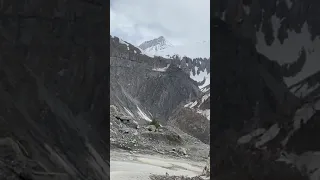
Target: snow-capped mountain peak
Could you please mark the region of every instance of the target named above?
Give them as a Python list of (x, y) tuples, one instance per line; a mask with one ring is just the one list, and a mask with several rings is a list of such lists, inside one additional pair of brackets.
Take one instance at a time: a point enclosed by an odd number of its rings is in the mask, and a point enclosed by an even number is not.
[(139, 45), (138, 47), (144, 51), (147, 52), (155, 52), (163, 50), (169, 47), (173, 47), (173, 45), (162, 36), (159, 37), (152, 40), (146, 41)]
[(209, 58), (210, 56), (210, 41), (206, 41), (204, 40), (196, 42), (191, 42), (184, 44), (177, 45), (173, 45), (162, 36), (159, 36), (161, 37), (149, 41), (145, 41), (145, 42), (138, 46), (143, 52), (149, 56), (153, 57), (154, 56), (161, 56), (167, 58), (173, 58), (174, 55), (178, 55), (181, 57), (185, 56), (193, 59), (196, 58)]

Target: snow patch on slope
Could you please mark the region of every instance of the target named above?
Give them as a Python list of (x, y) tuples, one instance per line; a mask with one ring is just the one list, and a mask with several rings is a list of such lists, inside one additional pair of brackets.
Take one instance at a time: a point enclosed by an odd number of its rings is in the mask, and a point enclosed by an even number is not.
[(210, 93), (203, 95), (201, 99), (201, 102), (200, 102), (197, 100), (192, 102), (192, 101), (184, 105), (185, 108), (189, 108), (194, 110), (196, 113), (200, 114), (205, 117), (210, 121), (210, 109), (204, 109), (204, 110), (199, 108), (203, 102), (204, 103), (209, 97), (210, 99)]
[(198, 102), (196, 101), (192, 102), (190, 102), (183, 107), (187, 107), (192, 108), (198, 104)]
[(162, 68), (154, 68), (151, 70), (161, 72), (167, 72), (165, 71), (169, 68), (170, 64), (167, 64), (167, 66)]
[(161, 56), (166, 58), (170, 57), (174, 55), (178, 55), (181, 57), (185, 56), (193, 59), (196, 58), (209, 58), (210, 56), (210, 43), (209, 41), (204, 41), (204, 42), (185, 44), (186, 45), (167, 46), (166, 48), (160, 49), (154, 49), (156, 48), (148, 49), (144, 50), (144, 53), (148, 54), (150, 56)]
[(144, 50), (140, 49), (142, 48), (137, 47), (141, 52), (142, 55), (145, 55), (149, 57), (154, 58), (154, 55), (150, 55), (144, 52)]
[(134, 114), (129, 110), (125, 107), (124, 106), (125, 111), (132, 117), (134, 117)]
[(238, 144), (245, 144), (250, 142), (253, 138), (258, 137), (260, 137), (259, 138), (255, 144), (255, 147), (259, 148), (276, 137), (280, 131), (280, 128), (278, 124), (275, 124), (272, 126), (267, 130), (263, 128), (259, 128), (255, 130), (250, 133), (239, 138), (237, 141)]
[(154, 46), (148, 48), (144, 50), (144, 52), (150, 55), (157, 55), (157, 52), (162, 52), (166, 50), (164, 49), (167, 49), (171, 47), (173, 47), (173, 45), (169, 43), (170, 44), (166, 44), (164, 45), (158, 44)]
[(151, 122), (152, 121), (151, 118), (150, 118), (138, 107), (137, 106), (138, 112), (137, 112), (141, 118), (147, 121)]
[(199, 109), (198, 108), (197, 113), (202, 115), (208, 119), (210, 122), (210, 109), (203, 110)]
[(205, 78), (205, 83), (203, 85), (199, 86), (200, 89), (205, 87), (210, 84), (210, 73), (206, 73), (208, 72), (206, 70), (198, 72), (200, 73), (198, 74), (197, 75), (198, 69), (198, 67), (195, 67), (195, 73), (196, 71), (195, 76), (191, 70), (190, 74), (190, 78), (197, 82), (202, 82)]
[(239, 138), (237, 141), (238, 144), (244, 144), (249, 143), (252, 139), (261, 135), (264, 133), (265, 133), (266, 130), (263, 128), (259, 128), (255, 130), (250, 133)]
[(303, 84), (300, 86), (296, 86), (289, 90), (292, 92), (297, 96), (300, 97), (304, 97), (306, 96), (314, 90), (320, 87), (320, 85), (318, 82), (317, 84), (311, 87), (310, 88), (308, 84)]
[(266, 143), (270, 141), (276, 137), (280, 131), (279, 125), (277, 124), (275, 124), (269, 128), (260, 138), (258, 142), (256, 142), (255, 146), (258, 147), (260, 147)]
[(123, 40), (119, 38), (119, 43), (123, 44), (127, 46), (127, 50), (130, 50), (129, 45), (129, 43), (128, 43)]
[(206, 94), (202, 97), (202, 103), (208, 99), (209, 97), (210, 99), (210, 93)]
[(302, 124), (306, 124), (311, 117), (315, 114), (317, 109), (320, 109), (320, 101), (318, 101), (313, 105), (307, 104), (302, 107), (296, 111), (296, 112), (293, 119), (293, 130), (291, 130), (287, 136), (281, 143), (284, 147), (286, 145), (288, 141), (294, 133), (295, 132), (300, 129), (300, 128)]
[(306, 170), (310, 180), (319, 180), (320, 174), (320, 152), (306, 152), (300, 155), (300, 156), (293, 153), (290, 153), (282, 152), (280, 158), (276, 161), (284, 162), (288, 164), (291, 164), (295, 166), (302, 172), (303, 172)]
[[(308, 29), (309, 28), (307, 23), (304, 23), (301, 30), (301, 33), (297, 33), (293, 31), (288, 31), (288, 38), (284, 40), (283, 44), (276, 38), (271, 46), (268, 46), (265, 41), (263, 32), (261, 31), (256, 33), (257, 39), (257, 46), (256, 44), (257, 51), (265, 55), (270, 59), (275, 60), (281, 65), (287, 63), (291, 63), (297, 60), (298, 56), (299, 57), (302, 46), (306, 50), (307, 54), (307, 60), (301, 72), (299, 72), (296, 76), (292, 77), (284, 78), (287, 85), (290, 86), (307, 77), (313, 74), (319, 70), (318, 65), (318, 58), (320, 55), (320, 38), (318, 37), (313, 41), (310, 39), (311, 35)], [(274, 37), (277, 37), (280, 26), (282, 20), (278, 18), (274, 15), (271, 19), (273, 26), (274, 33)], [(288, 6), (292, 6), (290, 0), (286, 0)]]
[(204, 93), (208, 92), (210, 89), (210, 87), (204, 87), (200, 89), (202, 90), (201, 91)]

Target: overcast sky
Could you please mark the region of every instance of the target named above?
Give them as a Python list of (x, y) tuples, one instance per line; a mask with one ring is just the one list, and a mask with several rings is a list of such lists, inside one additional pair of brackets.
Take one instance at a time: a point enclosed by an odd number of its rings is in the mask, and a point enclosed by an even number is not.
[(147, 40), (150, 40), (160, 36), (164, 36), (169, 41), (174, 44), (193, 42), (197, 41), (210, 40), (210, 0), (111, 0), (110, 13), (110, 29), (111, 35), (119, 37), (133, 44), (137, 45)]

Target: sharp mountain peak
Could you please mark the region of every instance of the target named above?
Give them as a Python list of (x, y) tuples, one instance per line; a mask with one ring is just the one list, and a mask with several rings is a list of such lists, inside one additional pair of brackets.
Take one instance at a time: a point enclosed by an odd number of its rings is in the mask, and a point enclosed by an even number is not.
[(150, 49), (160, 50), (165, 49), (165, 48), (173, 46), (173, 44), (168, 41), (164, 36), (158, 36), (160, 37), (150, 40), (146, 41), (140, 44), (138, 47), (143, 50), (149, 49), (152, 48)]

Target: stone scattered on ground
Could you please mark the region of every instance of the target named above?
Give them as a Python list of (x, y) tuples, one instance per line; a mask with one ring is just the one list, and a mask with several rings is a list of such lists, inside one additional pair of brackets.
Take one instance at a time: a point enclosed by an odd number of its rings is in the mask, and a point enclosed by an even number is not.
[(179, 176), (169, 176), (168, 174), (166, 175), (151, 175), (150, 178), (152, 180), (209, 180), (211, 179), (206, 179), (200, 176), (193, 177)]
[[(127, 151), (131, 154), (148, 154), (153, 155), (160, 154), (164, 157), (170, 157), (176, 159), (189, 159), (197, 162), (206, 160), (209, 152), (209, 145), (204, 144), (199, 140), (183, 132), (167, 126), (163, 126), (158, 128), (154, 125), (148, 124), (141, 124), (141, 128), (137, 128), (136, 126), (132, 126), (132, 122), (136, 122), (134, 118), (121, 115), (121, 114), (116, 107), (110, 107), (112, 114), (110, 116), (110, 146), (111, 150), (119, 150), (119, 149)], [(209, 178), (196, 177), (170, 176), (152, 175), (151, 180), (206, 180)], [(198, 175), (202, 175), (200, 171)]]
[(156, 127), (155, 125), (151, 125), (147, 126), (147, 129), (152, 132), (155, 132), (157, 128)]
[(209, 152), (209, 145), (204, 144), (199, 140), (181, 131), (175, 129), (171, 127), (164, 126), (158, 128), (154, 125), (144, 124), (146, 125), (141, 124), (141, 128), (140, 129), (137, 120), (129, 116), (124, 116), (116, 107), (111, 105), (110, 108), (110, 145), (111, 149), (121, 149), (131, 151), (137, 151), (141, 153), (147, 153), (149, 154), (156, 153), (169, 156), (169, 157), (184, 158), (191, 158), (195, 160), (205, 161), (207, 157)]
[(179, 152), (183, 154), (183, 155), (187, 155), (187, 150), (185, 148), (181, 147), (179, 148)]

